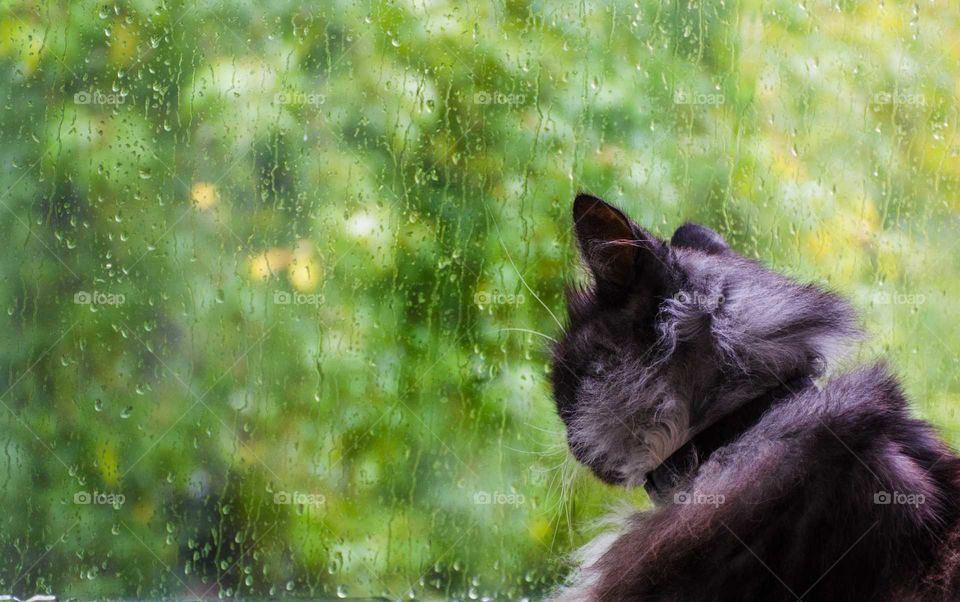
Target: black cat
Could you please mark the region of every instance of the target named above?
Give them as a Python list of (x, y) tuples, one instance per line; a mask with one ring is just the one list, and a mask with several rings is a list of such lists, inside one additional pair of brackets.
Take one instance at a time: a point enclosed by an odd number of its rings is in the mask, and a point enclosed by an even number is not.
[(818, 600), (841, 601), (960, 600), (960, 461), (927, 424), (912, 417), (896, 379), (882, 363), (815, 384), (814, 380), (859, 332), (850, 306), (831, 292), (792, 281), (736, 254), (716, 232), (695, 224), (684, 225), (665, 243), (598, 198), (579, 194), (572, 210), (581, 253), (595, 283), (587, 290), (568, 291), (569, 325), (554, 350), (553, 389), (572, 454), (605, 482), (627, 486), (644, 485), (657, 507), (625, 519), (617, 532), (603, 536), (585, 549), (580, 567), (570, 584), (555, 595), (555, 601), (741, 601)]

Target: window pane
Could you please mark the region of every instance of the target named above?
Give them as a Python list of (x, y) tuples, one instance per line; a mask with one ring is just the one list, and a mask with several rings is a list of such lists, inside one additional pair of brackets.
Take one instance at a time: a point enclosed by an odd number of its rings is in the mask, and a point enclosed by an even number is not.
[(80, 597), (387, 597), (391, 599), (538, 599), (569, 574), (568, 553), (591, 538), (591, 524), (624, 497), (644, 508), (646, 495), (602, 486), (570, 457), (549, 390), (549, 346), (565, 319), (563, 283), (582, 278), (570, 233), (570, 201), (583, 189), (618, 203), (662, 236), (688, 219), (712, 225), (741, 252), (807, 279), (822, 281), (854, 298), (871, 335), (863, 356), (890, 355), (922, 413), (959, 444), (957, 329), (949, 311), (960, 290), (956, 246), (960, 141), (957, 137), (957, 8), (939, 4), (813, 3), (508, 2), (472, 7), (456, 2), (137, 2), (8, 2), (0, 10), (0, 227), (9, 246), (0, 258), (5, 314), (0, 416), (0, 593)]

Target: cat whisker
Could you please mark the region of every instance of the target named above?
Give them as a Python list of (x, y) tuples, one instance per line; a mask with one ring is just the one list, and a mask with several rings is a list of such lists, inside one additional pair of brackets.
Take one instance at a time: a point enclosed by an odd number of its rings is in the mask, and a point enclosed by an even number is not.
[(510, 254), (500, 234), (499, 226), (494, 219), (494, 224), (497, 230), (499, 241), (511, 265), (517, 274), (521, 282), (528, 291), (548, 313), (553, 319), (561, 330), (565, 327), (552, 311), (542, 300), (532, 288), (527, 283), (523, 275), (517, 267)]
[(560, 437), (564, 436), (564, 430), (551, 430), (540, 427), (528, 422), (524, 424), (533, 429), (555, 437)]
[[(543, 456), (545, 452), (543, 451), (530, 450), (526, 450), (515, 448), (508, 446), (503, 446), (503, 448), (517, 453), (528, 454), (532, 455)], [(552, 445), (549, 447), (553, 447)]]
[(556, 339), (545, 334), (535, 330), (522, 328), (512, 327), (502, 328), (496, 332), (520, 332), (537, 335), (554, 343), (558, 342)]

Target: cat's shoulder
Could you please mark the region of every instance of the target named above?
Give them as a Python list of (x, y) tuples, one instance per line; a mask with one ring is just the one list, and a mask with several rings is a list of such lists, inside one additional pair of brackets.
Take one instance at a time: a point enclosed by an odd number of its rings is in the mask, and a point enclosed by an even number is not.
[(898, 378), (884, 361), (879, 361), (831, 377), (819, 385), (811, 386), (785, 402), (775, 405), (759, 422), (750, 434), (755, 438), (800, 438), (822, 435), (824, 430), (844, 434), (858, 438), (876, 435), (879, 429), (899, 428), (909, 416), (909, 405)]
[(937, 446), (934, 432), (927, 423), (911, 418), (907, 401), (896, 376), (884, 362), (877, 362), (833, 377), (816, 386), (812, 386), (775, 405), (763, 415), (757, 424), (734, 442), (718, 450), (706, 461), (693, 479), (693, 486), (724, 489), (735, 483), (750, 482), (750, 489), (763, 490), (765, 481), (772, 483), (771, 489), (783, 494), (788, 490), (815, 481), (828, 481), (839, 475), (850, 475), (852, 471), (869, 474), (879, 466), (896, 460), (910, 451), (902, 446)]

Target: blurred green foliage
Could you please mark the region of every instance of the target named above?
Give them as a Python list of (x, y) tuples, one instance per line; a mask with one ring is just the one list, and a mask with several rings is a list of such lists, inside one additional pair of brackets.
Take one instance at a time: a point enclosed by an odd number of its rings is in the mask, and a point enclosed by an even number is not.
[(686, 219), (714, 226), (741, 251), (805, 279), (821, 281), (854, 298), (870, 334), (859, 357), (890, 356), (922, 414), (960, 443), (957, 337), (960, 27), (958, 8), (937, 2), (501, 2), (473, 5), (435, 0), (400, 2), (23, 2), (7, 0), (0, 9), (0, 228), (10, 247), (0, 257), (3, 321), (0, 469), (0, 591), (26, 596), (43, 591), (76, 597), (337, 596), (538, 598), (569, 570), (563, 555), (590, 536), (590, 523), (624, 495), (643, 506), (644, 496), (601, 487), (568, 459), (547, 386), (549, 343), (563, 319), (563, 282), (579, 277), (569, 231), (569, 204), (578, 189), (603, 195), (664, 237)]

